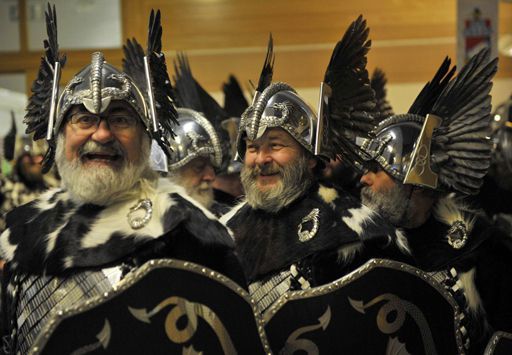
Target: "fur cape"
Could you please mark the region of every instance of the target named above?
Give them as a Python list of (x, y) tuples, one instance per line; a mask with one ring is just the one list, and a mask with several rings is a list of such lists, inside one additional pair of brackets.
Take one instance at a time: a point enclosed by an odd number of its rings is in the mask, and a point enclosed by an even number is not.
[[(512, 277), (510, 271), (512, 267), (512, 237), (489, 224), (485, 218), (476, 211), (471, 211), (463, 201), (452, 196), (449, 196), (438, 201), (435, 206), (435, 212), (421, 227), (404, 230), (407, 236), (408, 244), (413, 260), (411, 264), (425, 271), (434, 272), (453, 268), (457, 271), (460, 284), (466, 299), (466, 306), (470, 312), (472, 324), (469, 328), (472, 352), (477, 353), (482, 353), (489, 337), (493, 331), (501, 331), (512, 332)], [(448, 230), (455, 221), (463, 221), (466, 226), (468, 238), (464, 246), (458, 250), (448, 244)]]
[[(117, 263), (125, 257), (136, 254), (140, 249), (150, 254), (148, 245), (164, 244), (159, 255), (148, 255), (147, 259), (158, 257), (173, 257), (201, 263), (222, 272), (229, 272), (228, 268), (237, 263), (233, 250), (234, 246), (229, 230), (217, 220), (215, 216), (188, 197), (182, 188), (174, 185), (164, 179), (160, 179), (156, 190), (148, 198), (152, 201), (153, 211), (152, 217), (148, 224), (137, 230), (130, 228), (127, 216), (131, 209), (139, 201), (131, 200), (117, 203), (107, 206), (74, 203), (64, 189), (51, 189), (37, 199), (10, 212), (7, 216), (7, 228), (0, 237), (0, 257), (10, 264), (10, 269), (35, 274), (57, 275), (75, 268), (94, 268)], [(224, 257), (229, 257), (230, 262), (225, 262)]]
[[(398, 231), (377, 214), (343, 191), (323, 184), (314, 184), (303, 196), (275, 214), (256, 209), (243, 202), (222, 218), (233, 231), (235, 238), (236, 249), (249, 282), (260, 279), (265, 275), (279, 270), (307, 258), (330, 254), (335, 264), (329, 263), (329, 267), (340, 269), (360, 253), (366, 243), (377, 244), (383, 248), (397, 245), (400, 238)], [(304, 219), (313, 209), (318, 209), (318, 224), (316, 234), (309, 240), (300, 242), (298, 234), (300, 224), (307, 230), (312, 229), (312, 222), (303, 223)], [(337, 277), (342, 276), (337, 272), (333, 272)], [(328, 273), (333, 270), (324, 270)]]

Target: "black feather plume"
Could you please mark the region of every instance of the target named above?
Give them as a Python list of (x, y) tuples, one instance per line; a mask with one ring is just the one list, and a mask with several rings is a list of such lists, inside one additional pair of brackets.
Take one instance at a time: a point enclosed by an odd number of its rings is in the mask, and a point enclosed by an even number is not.
[(246, 110), (249, 105), (246, 99), (239, 83), (237, 79), (233, 75), (229, 75), (228, 82), (223, 84), (222, 88), (224, 93), (224, 109), (230, 117), (241, 117), (242, 113)]
[(351, 24), (335, 47), (325, 74), (324, 81), (332, 88), (332, 96), (329, 102), (329, 110), (330, 114), (328, 131), (330, 135), (329, 141), (335, 155), (341, 155), (346, 162), (353, 164), (361, 161), (360, 156), (365, 154), (355, 145), (355, 137), (367, 137), (376, 125), (377, 112), (374, 92), (371, 87), (368, 73), (366, 68), (367, 60), (366, 56), (372, 43), (368, 38), (369, 30), (363, 17), (359, 16), (357, 20)]
[(427, 83), (423, 88), (413, 103), (408, 111), (408, 113), (424, 116), (431, 112), (432, 107), (443, 90), (448, 85), (449, 81), (454, 75), (456, 68), (455, 66), (450, 69), (451, 61), (450, 57), (446, 57), (437, 71), (432, 80)]
[(265, 60), (260, 76), (258, 84), (256, 91), (261, 93), (267, 87), (271, 84), (272, 80), (273, 73), (273, 69), (275, 57), (273, 50), (273, 41), (272, 34), (270, 34), (268, 44), (266, 56)]
[[(478, 107), (489, 95), (491, 87), (491, 81), (497, 70), (497, 58), (489, 62), (490, 50), (484, 49), (470, 59), (462, 69), (455, 79), (450, 82), (439, 96), (432, 108), (431, 112), (447, 120), (461, 119), (461, 114), (468, 111), (474, 107)], [(482, 109), (490, 108), (490, 102), (487, 103)]]
[(199, 93), (198, 87), (191, 71), (189, 61), (185, 54), (181, 53), (178, 53), (176, 58), (173, 62), (174, 70), (174, 75), (173, 77), (177, 106), (191, 109), (199, 112), (203, 112), (203, 108)]
[(390, 104), (387, 100), (387, 91), (386, 89), (387, 79), (384, 72), (380, 68), (376, 68), (373, 73), (371, 79), (371, 87), (374, 91), (376, 100), (376, 109), (378, 114), (377, 118), (379, 122), (394, 114), (392, 108)]
[(4, 149), (4, 156), (7, 161), (10, 161), (14, 159), (15, 151), (16, 140), (17, 130), (15, 119), (15, 116), (13, 111), (11, 111), (11, 127), (9, 131), (6, 136), (5, 136), (3, 141)]
[(55, 6), (51, 7), (49, 3), (45, 14), (47, 34), (48, 38), (43, 41), (45, 54), (42, 58), (37, 76), (31, 87), (32, 94), (27, 107), (27, 112), (24, 118), (24, 122), (27, 126), (26, 131), (27, 134), (34, 133), (33, 139), (36, 140), (46, 137), (47, 132), (50, 109), (54, 74), (55, 70), (55, 63), (59, 61), (61, 69), (65, 66), (66, 57), (59, 55), (57, 31), (57, 22)]
[(489, 61), (490, 52), (485, 48), (469, 60), (457, 76), (448, 83), (433, 104), (429, 112), (442, 118), (441, 126), (434, 131), (432, 139), (432, 152), (434, 157), (444, 157), (434, 161), (433, 169), (439, 174), (440, 181), (443, 185), (465, 194), (476, 194), (483, 181), (482, 180), (490, 164), (491, 154), (491, 143), (489, 139), (491, 104), (490, 91), (492, 87), (492, 79), (497, 70), (497, 58)]
[(144, 94), (147, 94), (147, 84), (145, 76), (144, 63), (144, 58), (145, 54), (142, 47), (135, 38), (128, 39), (126, 43), (123, 47), (124, 57), (122, 61), (123, 67), (123, 71), (131, 77), (139, 88), (143, 91)]
[[(160, 9), (156, 13), (152, 10), (150, 16), (147, 49), (147, 53), (151, 75), (151, 79), (155, 102), (157, 120), (165, 132), (173, 136), (172, 125), (177, 123), (178, 114), (175, 108), (172, 100), (173, 94), (173, 90), (170, 79), (168, 75), (164, 53), (162, 51), (162, 31)], [(157, 140), (165, 152), (167, 149), (157, 136)]]

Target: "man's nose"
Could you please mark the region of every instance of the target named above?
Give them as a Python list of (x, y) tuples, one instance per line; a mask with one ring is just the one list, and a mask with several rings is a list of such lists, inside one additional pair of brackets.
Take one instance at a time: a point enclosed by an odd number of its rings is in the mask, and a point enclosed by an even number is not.
[(105, 143), (111, 141), (114, 137), (112, 132), (106, 120), (105, 119), (101, 119), (96, 130), (92, 135), (92, 139), (100, 143)]
[(211, 165), (207, 165), (204, 169), (202, 179), (204, 181), (212, 182), (215, 180), (216, 176), (214, 169)]
[(363, 174), (360, 180), (361, 183), (366, 186), (370, 186), (373, 185), (374, 177), (375, 174), (372, 172), (368, 172), (364, 174)]
[(41, 155), (37, 155), (32, 158), (34, 163), (38, 164), (42, 163), (43, 159), (43, 156)]
[(255, 161), (256, 164), (261, 166), (266, 164), (272, 162), (272, 158), (271, 153), (264, 149), (262, 149), (258, 151)]

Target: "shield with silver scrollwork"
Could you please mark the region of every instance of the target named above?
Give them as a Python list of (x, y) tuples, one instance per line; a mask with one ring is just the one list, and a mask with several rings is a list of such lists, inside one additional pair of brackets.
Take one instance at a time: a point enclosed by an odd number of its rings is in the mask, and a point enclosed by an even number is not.
[(512, 354), (512, 334), (500, 331), (494, 333), (489, 342), (485, 350), (484, 355), (508, 355)]
[(331, 283), (307, 290), (289, 292), (283, 295), (264, 315), (266, 334), (272, 350), (275, 354), (320, 354), (335, 353), (358, 354), (449, 354), (465, 353), (460, 332), (460, 315), (458, 306), (450, 294), (427, 273), (405, 264), (387, 260), (373, 259), (348, 275)]
[(31, 350), (32, 354), (91, 354), (133, 354), (228, 354), (269, 353), (269, 348), (262, 329), (262, 321), (256, 315), (248, 293), (235, 283), (221, 274), (196, 264), (171, 259), (151, 260), (126, 277), (113, 291), (91, 299), (78, 306), (59, 312), (46, 324)]

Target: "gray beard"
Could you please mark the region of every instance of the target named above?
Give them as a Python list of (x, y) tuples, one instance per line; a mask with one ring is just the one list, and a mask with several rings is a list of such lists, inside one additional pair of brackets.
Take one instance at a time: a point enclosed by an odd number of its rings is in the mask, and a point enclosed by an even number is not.
[(193, 186), (185, 179), (178, 173), (171, 173), (169, 176), (169, 180), (174, 183), (184, 188), (188, 195), (198, 202), (204, 207), (209, 210), (212, 205), (214, 200), (214, 195), (212, 185), (206, 182), (201, 183), (197, 186)]
[[(72, 200), (78, 203), (89, 203), (99, 205), (108, 205), (123, 199), (131, 198), (139, 192), (135, 187), (145, 175), (149, 175), (149, 166), (150, 142), (149, 138), (143, 140), (141, 156), (138, 162), (128, 162), (125, 156), (121, 168), (115, 168), (108, 166), (93, 168), (85, 168), (80, 158), (69, 161), (65, 158), (64, 136), (60, 134), (57, 141), (56, 157), (55, 161), (64, 186), (69, 193)], [(80, 149), (90, 149), (101, 146), (100, 144), (90, 140)], [(109, 147), (120, 151), (119, 143), (115, 142)]]
[(200, 189), (196, 188), (189, 192), (187, 189), (188, 194), (194, 199), (198, 201), (201, 205), (208, 209), (212, 206), (214, 198), (213, 190), (212, 188), (206, 189)]
[(395, 226), (404, 226), (404, 223), (411, 220), (414, 209), (413, 203), (409, 197), (409, 193), (402, 188), (402, 186), (397, 184), (395, 187), (383, 192), (374, 192), (367, 186), (361, 190), (361, 199), (362, 203), (376, 212), (386, 219)]
[(289, 162), (285, 167), (272, 167), (278, 169), (281, 178), (275, 187), (263, 192), (258, 189), (256, 182), (256, 178), (260, 172), (258, 167), (251, 168), (244, 166), (241, 172), (241, 181), (245, 191), (247, 203), (254, 209), (260, 209), (268, 212), (275, 213), (287, 206), (305, 193), (313, 181), (313, 177), (308, 167), (308, 160), (306, 156), (302, 155), (293, 162)]

